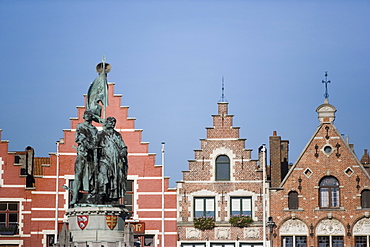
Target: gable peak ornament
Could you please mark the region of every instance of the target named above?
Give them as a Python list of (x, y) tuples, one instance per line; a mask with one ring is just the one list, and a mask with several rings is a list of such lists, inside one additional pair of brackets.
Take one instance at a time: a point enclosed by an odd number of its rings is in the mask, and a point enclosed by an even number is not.
[(329, 99), (328, 101), (329, 96), (328, 91), (327, 84), (331, 82), (332, 81), (328, 80), (327, 79), (328, 74), (326, 70), (325, 75), (325, 80), (322, 80), (322, 83), (326, 84), (325, 85), (324, 103), (317, 108), (316, 111), (318, 114), (318, 118), (321, 123), (330, 123), (334, 122), (335, 118), (335, 112), (337, 111), (335, 107), (333, 105), (329, 104)]

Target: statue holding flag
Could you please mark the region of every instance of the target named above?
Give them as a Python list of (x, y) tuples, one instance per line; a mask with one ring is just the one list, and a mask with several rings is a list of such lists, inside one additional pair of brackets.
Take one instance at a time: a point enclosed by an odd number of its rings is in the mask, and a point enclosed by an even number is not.
[(103, 61), (96, 66), (96, 70), (99, 74), (95, 79), (91, 85), (88, 91), (86, 109), (93, 113), (93, 120), (96, 122), (102, 123), (105, 116), (105, 111), (102, 117), (102, 105), (107, 108), (108, 104), (108, 93), (107, 74), (111, 68), (110, 64), (105, 63), (105, 59), (103, 56)]

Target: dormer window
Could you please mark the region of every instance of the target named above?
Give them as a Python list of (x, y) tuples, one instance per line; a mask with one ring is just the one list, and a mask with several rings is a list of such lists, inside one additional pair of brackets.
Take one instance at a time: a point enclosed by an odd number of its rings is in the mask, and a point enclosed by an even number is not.
[(219, 181), (229, 181), (230, 179), (230, 160), (228, 156), (224, 155), (221, 155), (216, 158), (216, 180)]

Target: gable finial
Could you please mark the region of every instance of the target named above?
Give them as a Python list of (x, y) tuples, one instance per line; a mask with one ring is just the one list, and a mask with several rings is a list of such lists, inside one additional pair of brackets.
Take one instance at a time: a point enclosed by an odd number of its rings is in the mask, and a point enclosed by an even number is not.
[(325, 71), (325, 80), (322, 80), (322, 83), (325, 83), (325, 91), (324, 98), (327, 99), (329, 98), (328, 89), (327, 84), (331, 82), (332, 81), (328, 80), (327, 81), (328, 71)]
[(225, 98), (225, 94), (224, 90), (225, 92), (224, 82), (224, 78), (222, 75), (222, 91), (221, 98), (219, 102), (227, 102), (227, 100)]

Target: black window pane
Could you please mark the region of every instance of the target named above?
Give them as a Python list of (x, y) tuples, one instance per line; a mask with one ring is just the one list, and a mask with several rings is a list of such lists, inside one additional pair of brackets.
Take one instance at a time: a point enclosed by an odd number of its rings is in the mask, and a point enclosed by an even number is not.
[(132, 194), (126, 194), (124, 198), (125, 200), (125, 205), (132, 205)]
[(18, 211), (18, 204), (10, 203), (8, 205), (8, 209), (11, 211)]
[(0, 211), (4, 211), (7, 210), (7, 203), (0, 203)]
[(355, 247), (367, 247), (366, 243), (367, 237), (365, 236), (356, 236), (355, 239)]
[(14, 222), (18, 222), (18, 214), (14, 213), (10, 213), (9, 216), (9, 222), (16, 223)]
[(133, 181), (129, 180), (126, 182), (126, 191), (128, 192), (132, 192), (133, 191), (132, 187), (133, 183)]
[(6, 217), (5, 213), (0, 213), (0, 223), (5, 223), (6, 221)]

